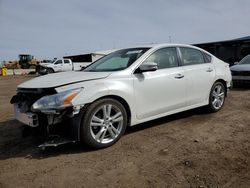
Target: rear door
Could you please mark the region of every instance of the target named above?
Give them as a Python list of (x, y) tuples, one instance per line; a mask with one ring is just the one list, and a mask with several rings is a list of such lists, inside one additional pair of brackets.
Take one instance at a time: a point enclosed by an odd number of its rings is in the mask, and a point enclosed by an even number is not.
[(70, 60), (66, 59), (64, 59), (63, 71), (71, 71), (72, 69), (72, 64)]
[(197, 49), (188, 47), (179, 47), (180, 56), (182, 61), (181, 61), (186, 79), (187, 81), (187, 106), (195, 105), (198, 104), (203, 103), (208, 101), (208, 97), (215, 78), (215, 71), (213, 63), (211, 61), (211, 56), (208, 54)]
[(59, 72), (63, 71), (63, 61), (60, 59), (58, 60), (54, 63), (53, 68), (55, 72)]
[(137, 113), (137, 119), (143, 119), (148, 118), (159, 115), (178, 109), (185, 107), (186, 103), (186, 83), (185, 78), (183, 72), (183, 68), (179, 64), (176, 47), (166, 47), (158, 50), (152, 53), (143, 63), (152, 62), (157, 63), (158, 67), (158, 70), (150, 72), (138, 73), (134, 73), (134, 88), (136, 101)]

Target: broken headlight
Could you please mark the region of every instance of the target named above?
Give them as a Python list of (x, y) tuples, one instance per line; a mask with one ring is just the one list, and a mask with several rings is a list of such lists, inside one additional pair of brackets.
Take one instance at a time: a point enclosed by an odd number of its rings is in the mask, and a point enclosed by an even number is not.
[(58, 93), (53, 95), (45, 96), (36, 101), (32, 106), (32, 111), (43, 111), (59, 109), (64, 109), (64, 108), (72, 106), (72, 105), (71, 101), (75, 98), (82, 89), (80, 88), (77, 89), (69, 90)]

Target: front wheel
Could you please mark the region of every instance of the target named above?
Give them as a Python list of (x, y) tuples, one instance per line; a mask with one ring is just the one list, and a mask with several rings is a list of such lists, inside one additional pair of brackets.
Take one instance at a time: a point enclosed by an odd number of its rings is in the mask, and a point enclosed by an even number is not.
[(47, 70), (48, 75), (49, 74), (54, 73), (54, 70), (50, 68), (48, 69)]
[(216, 82), (212, 87), (211, 91), (210, 92), (209, 100), (209, 104), (208, 106), (210, 111), (215, 112), (219, 111), (223, 106), (225, 101), (226, 89), (222, 82)]
[(104, 148), (112, 145), (119, 140), (125, 131), (127, 124), (127, 115), (126, 111), (124, 107), (121, 103), (116, 100), (109, 98), (105, 98), (97, 101), (93, 103), (87, 108), (85, 113), (84, 113), (82, 122), (81, 127), (81, 140), (86, 144), (94, 148)]

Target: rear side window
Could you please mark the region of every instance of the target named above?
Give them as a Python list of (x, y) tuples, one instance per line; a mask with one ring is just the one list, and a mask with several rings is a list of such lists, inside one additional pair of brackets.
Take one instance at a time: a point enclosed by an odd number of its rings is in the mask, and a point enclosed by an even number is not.
[(68, 60), (64, 60), (65, 65), (66, 64), (69, 64), (71, 62)]
[(183, 47), (180, 47), (181, 54), (182, 58), (182, 62), (184, 66), (187, 65), (193, 65), (206, 63), (206, 61), (205, 60), (202, 52), (196, 49)]
[(158, 69), (162, 69), (166, 68), (177, 67), (178, 65), (178, 61), (176, 48), (174, 47), (170, 47), (166, 48), (160, 49), (156, 51), (152, 54), (146, 59), (145, 63), (150, 62), (152, 62), (157, 63), (158, 67)]
[(208, 53), (204, 53), (203, 52), (206, 63), (211, 63), (212, 59), (211, 55), (207, 54)]

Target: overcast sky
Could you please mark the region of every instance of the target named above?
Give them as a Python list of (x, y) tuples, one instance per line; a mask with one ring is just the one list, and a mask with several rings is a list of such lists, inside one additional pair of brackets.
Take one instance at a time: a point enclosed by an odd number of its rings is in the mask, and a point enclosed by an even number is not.
[(173, 43), (199, 43), (212, 41), (232, 39), (250, 35), (250, 0), (133, 0), (37, 0), (0, 0), (0, 61), (5, 60), (17, 59), (19, 53), (29, 53), (40, 59), (58, 57), (65, 55), (81, 54), (101, 50), (133, 46), (151, 43), (164, 43), (169, 42), (170, 35)]

